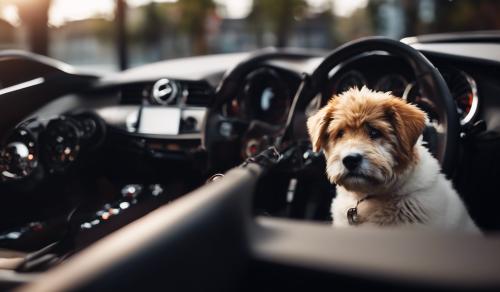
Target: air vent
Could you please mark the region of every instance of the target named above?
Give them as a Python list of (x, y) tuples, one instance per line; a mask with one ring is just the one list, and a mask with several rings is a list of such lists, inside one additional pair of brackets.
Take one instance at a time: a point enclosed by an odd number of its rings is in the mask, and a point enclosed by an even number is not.
[(151, 93), (151, 100), (154, 104), (163, 105), (168, 105), (176, 103), (177, 99), (179, 95), (179, 87), (177, 82), (164, 78), (154, 83)]
[(129, 104), (140, 105), (144, 97), (148, 95), (152, 87), (152, 83), (148, 82), (147, 83), (138, 83), (128, 84), (121, 86), (120, 90), (121, 96), (121, 104)]
[[(214, 90), (206, 81), (176, 81), (181, 90), (187, 90), (188, 94), (186, 100), (186, 104), (190, 106), (194, 106), (207, 107), (212, 103), (214, 95)], [(155, 82), (141, 82), (139, 83), (125, 84), (120, 87), (121, 99), (121, 104), (129, 104), (140, 105), (144, 99), (145, 99), (151, 102), (150, 97), (154, 83)], [(161, 103), (153, 102), (157, 105)]]
[(193, 82), (192, 80), (188, 82), (183, 82), (184, 88), (186, 88), (188, 92), (188, 95), (186, 100), (186, 104), (192, 106), (196, 106), (207, 107), (212, 104), (213, 99), (214, 95), (214, 90), (207, 82), (203, 81), (199, 81)]

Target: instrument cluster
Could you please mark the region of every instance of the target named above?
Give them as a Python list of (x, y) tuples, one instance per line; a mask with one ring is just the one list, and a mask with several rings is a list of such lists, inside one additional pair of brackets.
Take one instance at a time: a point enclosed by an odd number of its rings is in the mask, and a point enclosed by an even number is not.
[(30, 119), (20, 124), (12, 130), (0, 148), (0, 181), (18, 181), (23, 179), (40, 177), (48, 174), (63, 173), (74, 164), (82, 152), (88, 152), (99, 146), (104, 140), (106, 127), (103, 121), (96, 114), (89, 112), (63, 115), (50, 119)]
[(255, 70), (248, 74), (243, 82), (238, 96), (229, 101), (223, 105), (223, 115), (230, 117), (236, 117), (251, 121), (252, 120), (262, 121), (262, 122), (273, 125), (279, 125), (285, 122), (292, 100), (292, 96), (300, 82), (300, 78), (285, 73), (274, 68), (264, 67)]
[[(385, 74), (375, 76), (369, 72), (365, 75), (360, 70), (352, 69), (331, 78), (332, 84), (331, 95), (339, 94), (353, 87), (360, 87), (366, 86), (375, 90), (384, 92), (391, 91), (394, 95), (415, 103), (420, 104), (425, 98), (422, 97), (416, 81), (412, 80), (408, 75), (401, 72), (389, 72)], [(461, 70), (450, 67), (444, 67), (440, 69), (442, 75), (450, 90), (452, 97), (455, 102), (458, 115), (462, 125), (470, 123), (476, 115), (479, 101), (477, 87), (475, 80), (467, 73)]]
[(353, 87), (362, 88), (360, 87), (366, 86), (377, 91), (385, 91), (383, 92), (391, 91), (396, 96), (403, 97), (408, 91), (412, 84), (405, 75), (398, 73), (389, 73), (374, 77), (370, 76), (366, 77), (363, 73), (354, 69), (346, 72), (337, 77), (332, 79), (337, 81), (333, 81), (333, 94), (339, 94)]
[(239, 139), (239, 153), (234, 155), (243, 160), (255, 155), (267, 148), (275, 143), (274, 138), (277, 132), (281, 130), (286, 123), (293, 99), (293, 97), (301, 81), (301, 76), (295, 72), (290, 71), (276, 66), (266, 65), (252, 70), (242, 78), (239, 88), (234, 97), (230, 99), (222, 105), (221, 114), (228, 119), (219, 125), (219, 132), (221, 136), (233, 141)]

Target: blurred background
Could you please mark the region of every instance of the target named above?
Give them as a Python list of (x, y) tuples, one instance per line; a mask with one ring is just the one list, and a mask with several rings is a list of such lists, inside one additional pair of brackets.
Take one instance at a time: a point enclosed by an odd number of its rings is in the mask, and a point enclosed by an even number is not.
[(28, 50), (58, 59), (84, 69), (103, 72), (115, 71), (159, 60), (197, 55), (247, 51), (270, 46), (330, 49), (349, 40), (368, 35), (382, 35), (398, 39), (419, 34), (479, 30), (500, 29), (500, 1), (492, 0), (279, 0), (0, 0), (0, 49), (19, 49)]

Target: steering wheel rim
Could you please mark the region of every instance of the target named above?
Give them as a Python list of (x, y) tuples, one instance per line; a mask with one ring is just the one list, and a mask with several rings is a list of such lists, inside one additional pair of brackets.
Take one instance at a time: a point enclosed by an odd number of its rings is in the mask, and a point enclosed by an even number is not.
[[(224, 151), (216, 151), (219, 143), (237, 140), (238, 135), (230, 134), (224, 137), (221, 133), (222, 123), (226, 123), (231, 125), (233, 129), (243, 127), (235, 119), (226, 117), (221, 114), (221, 109), (223, 104), (238, 94), (241, 85), (247, 75), (269, 60), (277, 60), (281, 59), (294, 60), (301, 60), (324, 55), (320, 51), (296, 49), (286, 49), (266, 48), (252, 54), (245, 60), (226, 72), (222, 80), (219, 84), (216, 90), (213, 103), (206, 113), (203, 125), (202, 144), (207, 153), (208, 167), (210, 171), (224, 171), (240, 163), (233, 164), (221, 161), (221, 158), (226, 158), (229, 154)], [(274, 131), (277, 129), (264, 129), (264, 131)], [(239, 153), (241, 149), (241, 145), (237, 145)], [(255, 123), (250, 122), (250, 126)]]
[(430, 99), (436, 106), (438, 120), (441, 132), (437, 134), (436, 149), (430, 149), (440, 163), (443, 171), (448, 177), (452, 175), (456, 161), (456, 156), (458, 152), (458, 144), (460, 127), (458, 115), (450, 92), (442, 76), (434, 65), (421, 53), (408, 45), (396, 40), (383, 37), (367, 37), (344, 44), (330, 53), (308, 78), (305, 78), (297, 93), (290, 111), (285, 138), (293, 134), (293, 128), (297, 123), (297, 112), (303, 112), (308, 103), (320, 92), (323, 85), (327, 84), (330, 71), (347, 60), (364, 53), (375, 52), (385, 52), (391, 55), (399, 57), (409, 64), (413, 71), (422, 94)]

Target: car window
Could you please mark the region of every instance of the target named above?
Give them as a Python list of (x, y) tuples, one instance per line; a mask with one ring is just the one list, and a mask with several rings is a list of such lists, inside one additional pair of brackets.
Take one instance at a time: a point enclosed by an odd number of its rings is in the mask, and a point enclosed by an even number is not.
[(390, 0), (225, 0), (9, 0), (0, 0), (0, 49), (26, 49), (64, 61), (81, 68), (97, 71), (113, 71), (155, 61), (188, 56), (247, 51), (270, 46), (285, 46), (330, 49), (349, 40), (368, 35), (385, 35), (396, 39), (422, 34), (477, 30), (491, 30), (500, 28), (500, 2), (492, 0), (457, 0), (453, 1), (421, 0), (394, 1)]

